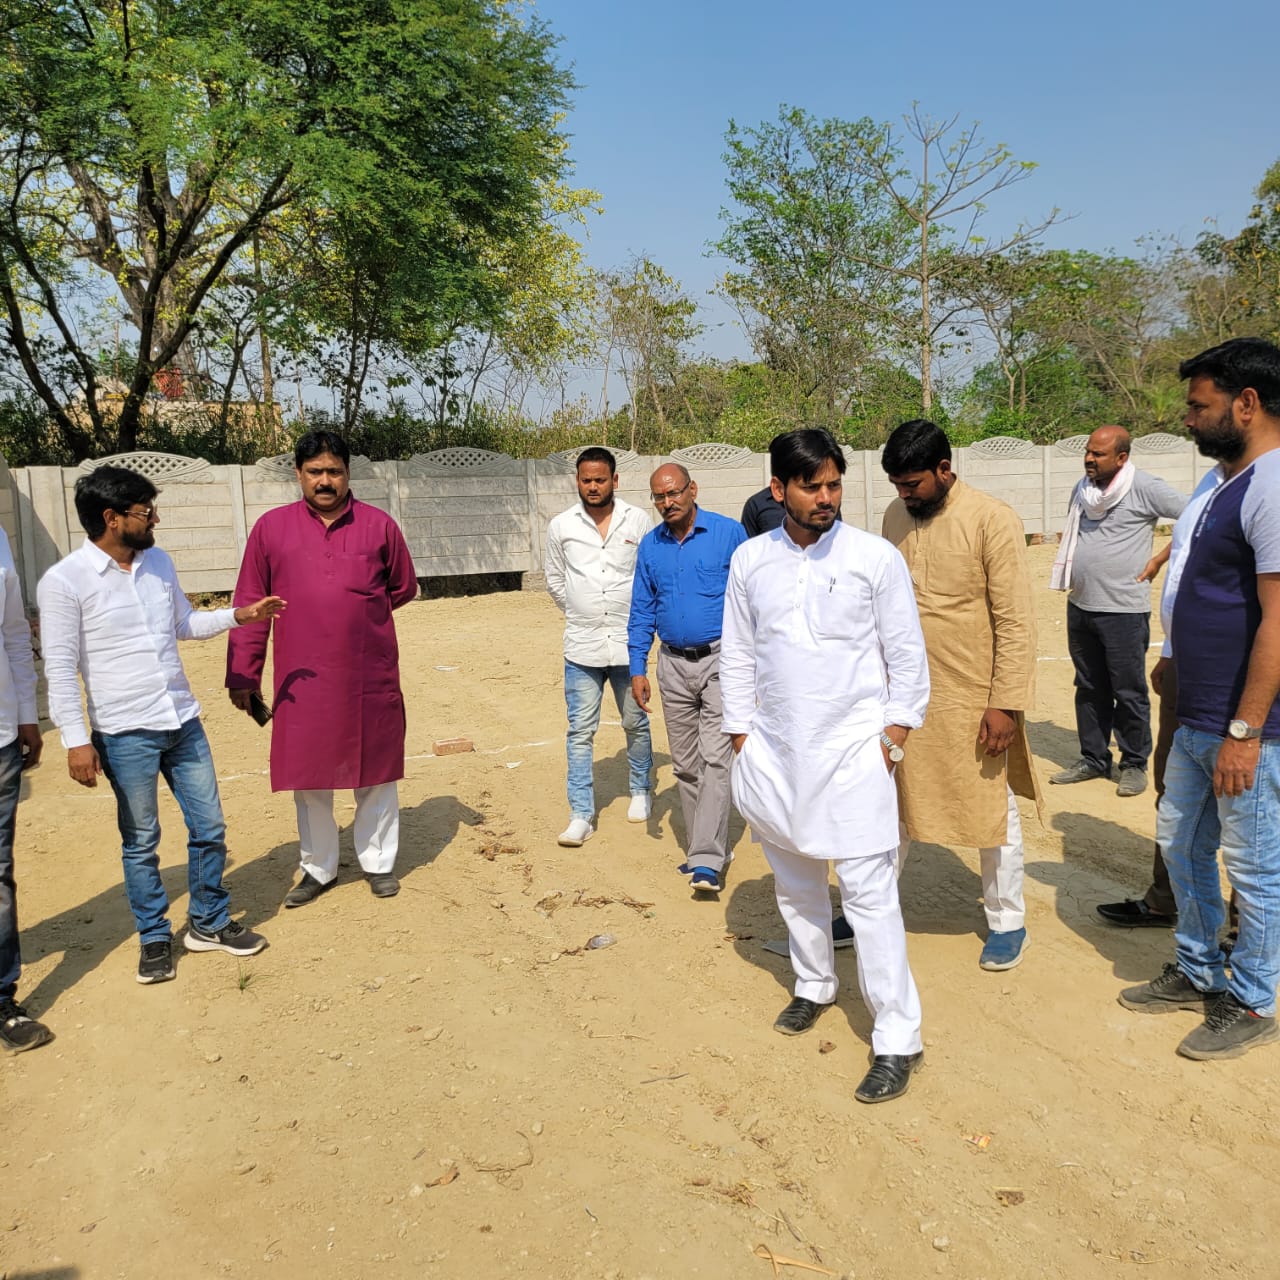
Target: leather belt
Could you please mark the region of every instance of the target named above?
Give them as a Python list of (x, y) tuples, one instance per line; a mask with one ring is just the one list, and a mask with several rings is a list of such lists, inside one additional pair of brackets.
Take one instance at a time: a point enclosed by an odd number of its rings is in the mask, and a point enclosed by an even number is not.
[(720, 643), (718, 639), (706, 644), (685, 648), (675, 646), (663, 642), (663, 649), (671, 655), (690, 661), (696, 661), (706, 657), (717, 651)]

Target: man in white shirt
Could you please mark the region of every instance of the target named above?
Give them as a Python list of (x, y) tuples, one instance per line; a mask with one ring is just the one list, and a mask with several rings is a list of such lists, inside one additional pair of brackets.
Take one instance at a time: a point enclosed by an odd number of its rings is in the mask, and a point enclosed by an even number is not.
[(805, 1033), (837, 995), (827, 868), (834, 863), (845, 917), (853, 929), (861, 989), (874, 1018), (872, 1067), (855, 1092), (856, 1099), (873, 1104), (901, 1095), (922, 1058), (920, 1001), (907, 961), (906, 940), (897, 891), (898, 805), (893, 773), (910, 729), (921, 726), (929, 696), (929, 675), (912, 582), (902, 557), (886, 540), (845, 525), (838, 519), (845, 459), (839, 446), (826, 430), (799, 430), (777, 437), (770, 446), (774, 493), (787, 512), (782, 527), (744, 543), (732, 556), (719, 661), (724, 727), (736, 752), (732, 781), (733, 799), (773, 868), (778, 906), (789, 932), (796, 996), (773, 1024), (784, 1035)]
[[(163, 775), (183, 813), (188, 832), (189, 927), (183, 943), (191, 951), (224, 951), (240, 957), (258, 953), (267, 941), (229, 918), (229, 895), (222, 882), (226, 854), (225, 827), (209, 745), (176, 647), (178, 639), (208, 639), (233, 627), (274, 617), (285, 603), (272, 595), (243, 608), (195, 612), (183, 593), (171, 559), (154, 544), (157, 488), (145, 477), (126, 468), (103, 466), (76, 481), (75, 504), (87, 541), (46, 573), (37, 588), (51, 717), (60, 730), (72, 779), (91, 788), (104, 773), (115, 793), (122, 844), (125, 889), (142, 942), (137, 981), (148, 985), (175, 977), (167, 898), (159, 871), (158, 776)], [(84, 680), (90, 725), (85, 722), (77, 674)]]
[(36, 682), (30, 634), (14, 562), (6, 534), (0, 528), (0, 590), (3, 613), (0, 619), (0, 870), (0, 1046), (12, 1054), (32, 1049), (51, 1041), (52, 1033), (15, 1001), (21, 969), (14, 864), (14, 838), (22, 772), (38, 764), (43, 746), (36, 712)]
[(566, 741), (569, 824), (557, 839), (560, 846), (579, 847), (594, 834), (593, 740), (598, 726), (605, 682), (611, 686), (626, 736), (630, 794), (628, 822), (646, 822), (651, 812), (652, 745), (648, 718), (636, 703), (630, 687), (627, 627), (637, 549), (652, 525), (646, 513), (616, 497), (618, 482), (615, 457), (603, 447), (590, 447), (579, 455), (575, 468), (579, 502), (549, 522), (544, 569), (549, 592), (566, 619), (564, 638), (565, 694), (569, 725)]

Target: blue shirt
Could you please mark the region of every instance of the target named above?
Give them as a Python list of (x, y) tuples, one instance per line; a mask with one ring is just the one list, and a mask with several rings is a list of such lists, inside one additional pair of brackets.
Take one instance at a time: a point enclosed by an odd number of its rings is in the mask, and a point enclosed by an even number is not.
[(746, 534), (738, 521), (695, 507), (694, 525), (683, 541), (679, 543), (665, 524), (658, 525), (642, 539), (637, 556), (628, 626), (628, 645), (631, 676), (645, 675), (649, 650), (656, 632), (662, 642), (681, 648), (692, 648), (717, 640), (721, 637), (724, 601), (730, 561), (736, 548), (746, 541)]
[[(1172, 645), (1178, 680), (1177, 718), (1180, 724), (1224, 737), (1243, 693), (1254, 637), (1263, 616), (1257, 590), (1258, 574), (1280, 572), (1280, 453), (1279, 449), (1264, 454), (1213, 493), (1194, 528), (1174, 603)], [(1277, 699), (1262, 726), (1264, 739), (1280, 738), (1280, 703)]]

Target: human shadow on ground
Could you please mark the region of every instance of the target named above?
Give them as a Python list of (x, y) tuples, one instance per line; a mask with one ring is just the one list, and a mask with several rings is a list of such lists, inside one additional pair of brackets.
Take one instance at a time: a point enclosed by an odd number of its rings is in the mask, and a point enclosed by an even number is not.
[[(913, 843), (899, 883), (905, 925), (908, 935), (926, 934), (943, 935), (985, 934), (980, 875), (951, 849), (933, 844)], [(773, 875), (736, 883), (725, 907), (727, 929), (739, 958), (773, 975), (784, 997), (779, 1009), (793, 993), (794, 976), (788, 958), (764, 950), (765, 941), (786, 939), (786, 931), (777, 909)], [(839, 985), (837, 1004), (855, 1034), (869, 1046), (873, 1021), (861, 997), (857, 979), (855, 949), (849, 946), (834, 952)], [(829, 889), (833, 914), (840, 906), (833, 875)]]
[(1168, 929), (1127, 929), (1107, 924), (1096, 913), (1097, 904), (1141, 896), (1150, 881), (1153, 843), (1149, 836), (1142, 836), (1118, 824), (1086, 813), (1072, 812), (1053, 815), (1051, 826), (1063, 837), (1063, 862), (1027, 861), (1025, 875), (1053, 889), (1055, 911), (1060, 921), (1109, 963), (1118, 980), (1146, 981), (1159, 973), (1162, 962), (1172, 958), (1173, 938)]
[(1031, 721), (1027, 720), (1028, 736), (1034, 755), (1053, 762), (1063, 769), (1075, 763), (1081, 758), (1081, 754), (1078, 735), (1074, 729), (1064, 727), (1048, 720)]
[[(23, 1000), (37, 1017), (94, 971), (115, 948), (136, 937), (136, 929), (121, 880), (108, 889), (29, 928), (19, 927), (24, 966), (31, 966), (48, 955), (60, 953), (58, 963), (24, 994)], [(231, 914), (248, 928), (257, 930), (283, 910), (283, 897), (298, 876), (299, 840), (284, 842), (258, 857), (243, 857), (249, 838), (233, 829), (229, 831), (228, 869), (223, 880), (231, 896)], [(401, 812), (400, 847), (395, 873), (412, 889), (412, 873), (433, 863), (454, 840), (460, 827), (481, 825), (485, 817), (452, 795), (437, 795)], [(171, 904), (169, 915), (175, 938), (175, 959), (181, 964), (182, 948), (178, 938), (186, 923), (182, 911), (172, 906), (188, 892), (186, 859), (161, 867), (160, 875)], [(361, 877), (348, 826), (340, 832), (339, 884)], [(170, 821), (164, 843), (171, 848), (184, 828)], [(121, 877), (119, 847), (113, 843), (101, 853), (112, 860)]]

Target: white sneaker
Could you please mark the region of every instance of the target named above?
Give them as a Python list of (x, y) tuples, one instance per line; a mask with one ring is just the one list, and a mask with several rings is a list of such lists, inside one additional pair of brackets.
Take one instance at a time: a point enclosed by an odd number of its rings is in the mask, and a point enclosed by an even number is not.
[(642, 823), (648, 821), (651, 814), (652, 800), (651, 793), (647, 792), (632, 795), (627, 814), (627, 821), (633, 823)]
[(595, 834), (594, 829), (588, 820), (580, 818), (573, 818), (566, 829), (558, 836), (558, 845), (565, 847), (580, 847)]

